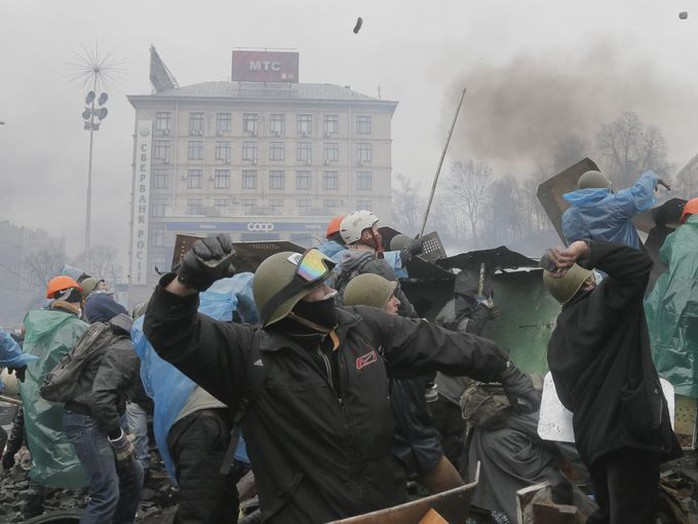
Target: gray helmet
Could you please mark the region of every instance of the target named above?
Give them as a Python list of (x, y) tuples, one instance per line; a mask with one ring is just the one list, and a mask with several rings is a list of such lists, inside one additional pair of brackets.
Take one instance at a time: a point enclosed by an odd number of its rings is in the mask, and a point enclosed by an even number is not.
[(345, 244), (349, 245), (358, 242), (361, 238), (363, 230), (370, 228), (379, 221), (378, 217), (370, 211), (366, 210), (359, 210), (346, 215), (342, 220), (340, 226), (340, 234)]
[(378, 274), (366, 273), (354, 277), (346, 286), (344, 292), (344, 303), (349, 306), (362, 305), (372, 306), (384, 310), (397, 286), (397, 282), (388, 280)]
[(596, 170), (589, 170), (580, 176), (577, 183), (578, 189), (597, 188), (602, 188), (607, 189), (611, 187), (611, 183), (606, 176), (605, 176), (600, 172)]
[[(289, 285), (293, 282), (301, 255), (294, 252), (279, 252), (265, 259), (256, 270), (253, 281), (253, 293), (255, 304), (259, 313), (262, 327), (268, 326), (282, 319), (288, 315), (296, 304), (320, 282), (330, 277), (335, 264), (330, 258), (324, 257), (323, 261), (327, 270), (321, 280), (304, 284), (300, 280), (297, 287), (290, 289)], [(270, 311), (266, 312), (269, 302), (282, 300)], [(286, 297), (276, 297), (282, 292), (289, 295)]]
[(577, 263), (569, 268), (564, 276), (556, 278), (549, 271), (545, 271), (543, 276), (544, 284), (549, 293), (561, 304), (568, 302), (579, 290), (587, 279), (592, 273), (592, 271), (581, 267)]

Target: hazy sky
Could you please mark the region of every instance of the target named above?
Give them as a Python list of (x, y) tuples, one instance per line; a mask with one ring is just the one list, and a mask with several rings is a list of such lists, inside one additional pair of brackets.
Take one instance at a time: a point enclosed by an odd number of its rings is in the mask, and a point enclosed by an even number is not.
[[(427, 3), (408, 0), (260, 0), (246, 1), (120, 0), (116, 2), (64, 0), (0, 0), (0, 119), (7, 124), (0, 127), (0, 219), (19, 225), (42, 228), (57, 236), (65, 236), (71, 253), (83, 250), (89, 133), (83, 130), (81, 116), (85, 91), (68, 80), (76, 72), (72, 55), (95, 45), (121, 62), (122, 80), (110, 94), (108, 117), (96, 135), (93, 178), (92, 245), (112, 244), (125, 256), (127, 249), (134, 113), (125, 95), (151, 93), (148, 77), (149, 46), (153, 43), (181, 86), (229, 78), (233, 47), (290, 48), (300, 51), (300, 82), (323, 82), (346, 86), (375, 97), (379, 85), (382, 97), (400, 102), (393, 120), (393, 169), (417, 181), (425, 191), (429, 189), (462, 86), (468, 87), (452, 158), (473, 157), (516, 173), (523, 161), (542, 162), (556, 138), (573, 126), (585, 132), (618, 117), (622, 110), (635, 110), (644, 122), (660, 126), (668, 141), (670, 159), (682, 166), (698, 151), (698, 5), (688, 0), (589, 0), (585, 2), (529, 0), (433, 0)], [(360, 15), (364, 25), (356, 36), (351, 30)], [(679, 11), (689, 11), (688, 20), (679, 20)]]

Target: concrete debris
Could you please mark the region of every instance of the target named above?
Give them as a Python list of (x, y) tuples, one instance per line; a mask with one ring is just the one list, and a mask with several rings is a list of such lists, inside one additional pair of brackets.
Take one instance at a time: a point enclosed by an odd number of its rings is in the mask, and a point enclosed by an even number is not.
[[(174, 521), (174, 516), (177, 506), (177, 489), (171, 484), (156, 450), (151, 449), (152, 466), (146, 482), (136, 520), (136, 524), (166, 524)], [(9, 470), (0, 469), (0, 522), (10, 524), (25, 522), (25, 517), (23, 512), (30, 486), (28, 472), (24, 467), (27, 454), (25, 447), (18, 454), (19, 459), (16, 465)], [(44, 515), (51, 512), (81, 509), (85, 505), (87, 490), (47, 489), (44, 507)]]

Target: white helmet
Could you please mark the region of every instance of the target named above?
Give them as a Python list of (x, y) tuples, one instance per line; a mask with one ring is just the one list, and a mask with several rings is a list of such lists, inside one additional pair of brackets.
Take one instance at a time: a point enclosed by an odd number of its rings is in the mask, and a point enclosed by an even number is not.
[(370, 228), (379, 221), (378, 217), (372, 212), (367, 210), (359, 210), (346, 215), (342, 220), (340, 226), (340, 234), (345, 244), (349, 245), (355, 243), (361, 239), (362, 232), (366, 229)]

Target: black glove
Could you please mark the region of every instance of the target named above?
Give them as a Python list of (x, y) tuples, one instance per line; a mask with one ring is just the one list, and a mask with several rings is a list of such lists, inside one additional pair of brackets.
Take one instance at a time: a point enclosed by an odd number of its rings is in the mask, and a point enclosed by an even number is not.
[(216, 235), (210, 235), (204, 239), (197, 240), (189, 251), (185, 254), (182, 262), (177, 269), (178, 280), (185, 285), (200, 291), (205, 291), (217, 280), (235, 275), (235, 268), (230, 261), (235, 252), (232, 246), (230, 238), (226, 233)]
[(411, 239), (400, 251), (399, 255), (403, 263), (403, 264), (409, 261), (414, 256), (421, 254), (423, 251), (423, 245), (421, 239)]
[(125, 433), (122, 429), (119, 435), (116, 439), (108, 437), (108, 441), (114, 451), (117, 463), (117, 467), (122, 467), (127, 465), (134, 460), (135, 449), (132, 442), (134, 437)]
[(8, 470), (12, 468), (15, 464), (15, 454), (7, 450), (2, 458), (2, 465), (4, 470)]
[(499, 377), (499, 381), (504, 388), (513, 406), (523, 406), (519, 400), (523, 401), (525, 407), (532, 412), (538, 411), (541, 401), (541, 393), (534, 388), (531, 378), (528, 374), (524, 373), (509, 362), (507, 367)]
[(23, 367), (12, 368), (12, 367), (8, 368), (8, 373), (10, 373), (14, 372), (18, 380), (23, 383), (25, 380), (26, 366), (21, 366)]

